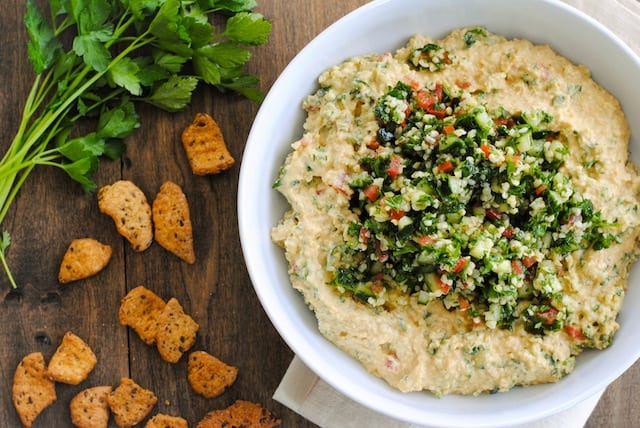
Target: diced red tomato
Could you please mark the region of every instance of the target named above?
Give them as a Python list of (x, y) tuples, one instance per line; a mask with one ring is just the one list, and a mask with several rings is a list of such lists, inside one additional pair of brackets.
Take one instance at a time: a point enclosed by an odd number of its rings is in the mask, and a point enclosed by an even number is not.
[(458, 273), (462, 271), (467, 265), (469, 261), (470, 260), (466, 257), (460, 257), (452, 269), (451, 272), (456, 273)]
[(499, 126), (502, 126), (511, 127), (515, 124), (512, 118), (497, 118), (495, 120), (494, 118), (494, 123)]
[(522, 275), (523, 273), (524, 272), (522, 263), (518, 260), (512, 260), (512, 271), (519, 275)]
[(569, 325), (565, 325), (564, 329), (569, 335), (569, 336), (575, 340), (585, 340), (586, 338), (581, 329), (575, 326)]
[(470, 87), (471, 86), (471, 82), (469, 81), (456, 80), (456, 86), (457, 86), (462, 89), (466, 89)]
[(525, 256), (522, 261), (524, 266), (527, 268), (530, 268), (537, 263), (537, 261), (535, 257), (531, 256)]
[(374, 201), (378, 199), (380, 193), (379, 192), (379, 186), (374, 184), (370, 184), (372, 185), (367, 186), (363, 191), (365, 195), (370, 201)]
[(397, 155), (393, 155), (390, 159), (390, 164), (386, 171), (391, 178), (393, 179), (395, 178), (401, 173), (402, 169), (402, 159), (401, 157)]
[(515, 232), (513, 228), (512, 227), (508, 227), (502, 232), (502, 236), (508, 238), (508, 239), (512, 239), (515, 235)]
[(418, 106), (424, 110), (428, 110), (432, 108), (436, 101), (435, 97), (425, 90), (420, 90), (415, 95), (415, 99)]
[(437, 101), (441, 101), (443, 97), (444, 92), (443, 91), (443, 84), (441, 83), (436, 83), (434, 91), (434, 94), (437, 100)]
[(376, 139), (369, 141), (366, 145), (366, 147), (372, 150), (377, 150), (380, 146), (380, 142)]
[(447, 173), (452, 171), (454, 168), (454, 166), (452, 162), (448, 160), (446, 161), (437, 166), (439, 171)]
[(367, 228), (363, 227), (361, 227), (359, 233), (359, 241), (366, 245), (371, 235), (369, 230)]
[(444, 294), (448, 294), (448, 291), (449, 293), (451, 286), (441, 280), (439, 276), (437, 279), (437, 284), (439, 288), (443, 293)]
[(393, 220), (399, 220), (405, 215), (405, 211), (401, 209), (395, 210), (397, 209), (391, 209), (389, 213), (390, 218)]
[(539, 312), (537, 315), (544, 320), (544, 324), (546, 325), (550, 325), (554, 323), (556, 319), (558, 313), (557, 309), (553, 308), (549, 308), (549, 309), (543, 312)]
[(469, 309), (470, 308), (470, 304), (468, 300), (461, 296), (458, 296), (459, 308), (461, 311), (465, 311)]
[(490, 208), (489, 208), (485, 210), (485, 214), (489, 219), (494, 220), (498, 220), (502, 218), (502, 213), (496, 209)]
[(480, 149), (484, 152), (485, 156), (485, 159), (489, 159), (491, 151), (491, 147), (489, 145), (485, 144), (484, 144), (480, 146)]
[(543, 184), (539, 186), (535, 189), (535, 194), (538, 196), (544, 192), (547, 188), (547, 185), (545, 184)]
[(443, 131), (447, 136), (455, 131), (455, 127), (452, 125), (448, 124), (443, 127)]
[(427, 235), (416, 238), (419, 245), (423, 246), (436, 243), (435, 242), (435, 239), (432, 237), (428, 235)]

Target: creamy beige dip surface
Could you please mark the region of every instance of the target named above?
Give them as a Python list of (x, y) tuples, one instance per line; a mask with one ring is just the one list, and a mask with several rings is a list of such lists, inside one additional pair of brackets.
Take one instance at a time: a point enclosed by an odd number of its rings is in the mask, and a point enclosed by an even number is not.
[[(510, 40), (488, 33), (471, 44), (464, 41), (465, 28), (436, 41), (418, 34), (394, 54), (372, 54), (349, 59), (324, 72), (319, 79), (320, 89), (303, 102), (308, 115), (302, 138), (293, 144), (276, 185), (292, 207), (272, 232), (272, 239), (284, 248), (293, 286), (300, 292), (317, 317), (319, 329), (326, 338), (362, 363), (367, 370), (401, 391), (429, 390), (436, 394), (471, 394), (507, 390), (515, 386), (554, 382), (573, 371), (576, 356), (585, 348), (606, 348), (618, 327), (616, 319), (624, 296), (629, 268), (636, 258), (640, 223), (638, 211), (640, 181), (635, 167), (628, 159), (629, 129), (618, 102), (592, 80), (589, 71), (568, 61), (546, 46), (537, 46), (525, 40)], [(564, 329), (538, 334), (528, 333), (518, 321), (510, 329), (492, 328), (463, 311), (446, 309), (438, 298), (421, 305), (415, 295), (400, 298), (392, 307), (371, 306), (338, 292), (330, 283), (334, 276), (333, 249), (343, 244), (347, 226), (358, 218), (348, 207), (353, 192), (346, 184), (351, 176), (361, 171), (359, 160), (374, 150), (378, 124), (373, 112), (374, 103), (399, 81), (427, 87), (435, 82), (454, 88), (463, 88), (480, 104), (486, 105), (488, 110), (502, 106), (513, 113), (541, 108), (554, 118), (549, 127), (563, 135), (570, 154), (561, 168), (576, 188), (600, 210), (604, 219), (618, 223), (619, 242), (604, 250), (577, 251), (568, 255), (558, 276), (562, 287), (562, 304), (568, 315), (566, 323), (581, 330), (579, 339)], [(413, 49), (429, 43), (437, 44), (448, 52), (447, 66), (432, 71), (416, 69), (406, 62)]]

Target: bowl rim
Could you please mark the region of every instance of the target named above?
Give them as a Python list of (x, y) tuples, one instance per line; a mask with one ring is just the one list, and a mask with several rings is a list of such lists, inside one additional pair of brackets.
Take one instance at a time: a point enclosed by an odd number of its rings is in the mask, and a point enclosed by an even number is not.
[[(278, 298), (268, 287), (261, 286), (266, 267), (256, 265), (254, 242), (256, 238), (253, 213), (254, 207), (251, 200), (256, 190), (252, 188), (255, 183), (255, 162), (245, 164), (245, 156), (250, 155), (258, 144), (263, 144), (261, 134), (268, 115), (267, 110), (274, 101), (283, 87), (288, 84), (288, 77), (307, 60), (317, 46), (321, 45), (335, 32), (351, 26), (364, 16), (388, 6), (392, 0), (375, 0), (350, 12), (330, 25), (315, 37), (293, 58), (274, 82), (257, 114), (247, 140), (240, 171), (238, 193), (238, 223), (243, 254), (253, 287), (267, 315), (280, 335), (295, 354), (315, 373), (335, 389), (358, 403), (391, 417), (419, 424), (423, 415), (418, 420), (410, 405), (393, 410), (374, 408), (368, 400), (370, 391), (358, 385), (353, 385), (336, 376), (326, 374), (333, 368), (325, 362), (308, 356), (314, 351), (310, 343), (302, 338), (300, 334), (291, 331), (286, 321), (274, 305)], [(573, 406), (598, 393), (633, 364), (640, 354), (639, 348), (636, 353), (630, 355), (620, 366), (610, 369), (607, 377), (603, 377), (600, 382), (583, 389), (562, 403), (555, 403), (552, 407), (536, 408), (534, 414), (510, 415), (508, 420), (451, 420), (451, 414), (439, 414), (430, 421), (438, 426), (503, 426), (526, 423), (549, 416)], [(594, 18), (570, 5), (557, 0), (522, 0), (521, 4), (544, 4), (584, 22), (609, 43), (619, 49), (640, 71), (640, 58), (620, 38)], [(492, 4), (508, 2), (510, 0), (493, 0)], [(312, 79), (317, 82), (317, 75)]]

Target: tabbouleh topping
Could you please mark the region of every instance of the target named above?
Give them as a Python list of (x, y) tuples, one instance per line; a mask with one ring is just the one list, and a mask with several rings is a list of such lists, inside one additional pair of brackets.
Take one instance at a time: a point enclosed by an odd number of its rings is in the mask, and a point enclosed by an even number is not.
[[(349, 225), (345, 233), (345, 245), (332, 250), (333, 282), (337, 290), (374, 307), (386, 309), (405, 303), (413, 295), (421, 305), (438, 298), (447, 309), (465, 311), (478, 323), (484, 323), (490, 328), (510, 328), (516, 320), (521, 319), (529, 332), (540, 334), (562, 328), (567, 315), (562, 303), (563, 287), (559, 278), (562, 274), (564, 257), (575, 251), (604, 249), (618, 240), (615, 223), (605, 221), (590, 201), (579, 193), (560, 168), (569, 153), (561, 134), (549, 128), (553, 118), (542, 110), (512, 114), (504, 109), (488, 111), (464, 90), (454, 91), (440, 84), (419, 90), (399, 81), (375, 105), (375, 114), (379, 124), (377, 148), (361, 160), (361, 172), (352, 176), (349, 185), (354, 191), (350, 206), (360, 220)], [(445, 61), (444, 51), (435, 47), (419, 51), (422, 56)]]

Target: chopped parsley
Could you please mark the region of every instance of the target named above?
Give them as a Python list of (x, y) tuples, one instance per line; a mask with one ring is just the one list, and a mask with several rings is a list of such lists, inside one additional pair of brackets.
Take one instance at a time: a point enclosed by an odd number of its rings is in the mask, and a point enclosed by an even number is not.
[(617, 241), (616, 224), (605, 220), (600, 212), (573, 185), (561, 168), (569, 153), (561, 135), (550, 127), (553, 118), (542, 110), (511, 114), (504, 109), (489, 111), (461, 91), (455, 93), (439, 83), (416, 91), (400, 81), (376, 102), (375, 113), (379, 123), (379, 147), (361, 160), (361, 172), (352, 176), (349, 185), (354, 191), (350, 207), (359, 218), (345, 230), (345, 245), (335, 250), (339, 261), (335, 267), (333, 283), (337, 290), (374, 307), (392, 308), (412, 295), (422, 305), (437, 299), (448, 309), (467, 312), (478, 323), (484, 323), (490, 328), (511, 328), (516, 320), (521, 320), (529, 332), (536, 334), (563, 328), (567, 314), (561, 303), (563, 259), (570, 253), (587, 249), (600, 250)]

